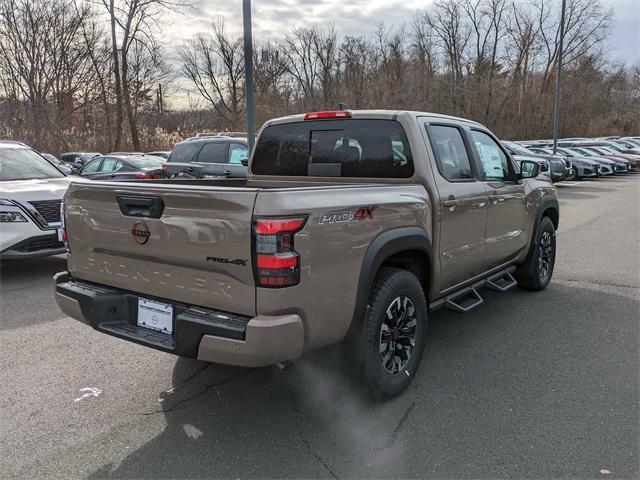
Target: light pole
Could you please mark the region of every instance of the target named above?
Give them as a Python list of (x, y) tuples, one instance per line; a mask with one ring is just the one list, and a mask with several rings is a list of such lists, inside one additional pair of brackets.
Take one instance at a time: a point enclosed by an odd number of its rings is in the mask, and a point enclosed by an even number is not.
[(247, 130), (247, 137), (249, 152), (250, 156), (254, 145), (255, 137), (254, 117), (253, 72), (252, 39), (251, 12), (251, 0), (243, 0), (243, 22), (244, 44), (245, 78), (245, 96), (246, 108)]
[(557, 145), (560, 127), (560, 102), (561, 80), (561, 74), (563, 55), (564, 28), (565, 24), (565, 20), (566, 0), (562, 0), (561, 20), (559, 44), (557, 68), (556, 87), (555, 96), (554, 115), (553, 138), (553, 154), (555, 155), (557, 151)]

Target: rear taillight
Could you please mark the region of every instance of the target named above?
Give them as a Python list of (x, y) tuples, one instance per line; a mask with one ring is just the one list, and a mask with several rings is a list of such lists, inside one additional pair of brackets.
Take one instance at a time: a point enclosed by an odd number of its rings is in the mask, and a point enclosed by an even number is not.
[(300, 257), (294, 248), (294, 235), (303, 228), (307, 219), (307, 215), (291, 217), (263, 217), (254, 219), (253, 226), (255, 260), (254, 269), (257, 286), (262, 287), (284, 287), (298, 284), (300, 280)]
[(134, 176), (139, 179), (161, 179), (160, 175), (140, 172), (136, 172), (135, 171)]

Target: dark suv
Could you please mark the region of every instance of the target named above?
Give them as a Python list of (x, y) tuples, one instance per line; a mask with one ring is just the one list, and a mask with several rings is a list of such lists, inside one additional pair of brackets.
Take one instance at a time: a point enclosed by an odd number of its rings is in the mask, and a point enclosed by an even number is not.
[(235, 178), (246, 178), (248, 150), (248, 144), (246, 138), (229, 136), (224, 134), (199, 134), (194, 137), (176, 144), (163, 168), (162, 178), (186, 177), (191, 178), (218, 177)]

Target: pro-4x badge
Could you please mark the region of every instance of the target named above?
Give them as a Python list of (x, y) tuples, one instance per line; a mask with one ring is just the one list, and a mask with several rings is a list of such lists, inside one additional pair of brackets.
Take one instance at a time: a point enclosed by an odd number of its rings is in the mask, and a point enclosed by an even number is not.
[(325, 213), (320, 215), (319, 225), (342, 223), (347, 223), (352, 221), (373, 220), (374, 216), (373, 214), (377, 208), (377, 206), (368, 206), (364, 207), (360, 207), (354, 210), (337, 212), (331, 212)]
[(206, 261), (210, 261), (216, 263), (229, 264), (236, 265), (247, 266), (247, 259), (232, 259), (220, 257), (216, 257), (210, 256), (206, 258)]

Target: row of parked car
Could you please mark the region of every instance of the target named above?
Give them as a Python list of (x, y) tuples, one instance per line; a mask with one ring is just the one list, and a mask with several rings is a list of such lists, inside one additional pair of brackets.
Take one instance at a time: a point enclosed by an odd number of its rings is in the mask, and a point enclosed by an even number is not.
[(640, 171), (640, 137), (604, 137), (595, 139), (583, 138), (569, 138), (558, 141), (554, 154), (553, 144), (552, 140), (518, 141), (506, 141), (502, 143), (517, 160), (534, 160), (539, 163), (541, 173), (548, 176), (553, 183), (562, 180), (580, 180), (584, 178), (588, 178), (627, 173)]
[[(76, 175), (95, 180), (137, 180), (171, 178), (245, 178), (247, 173), (248, 145), (246, 135), (238, 132), (226, 132), (214, 134), (203, 133), (176, 144), (172, 151), (138, 152), (114, 152), (107, 154), (92, 152), (69, 152), (58, 157), (45, 153), (39, 153), (20, 142), (0, 141), (0, 221), (3, 225), (0, 234), (0, 258), (19, 258), (50, 255), (64, 252), (63, 239), (56, 234), (60, 231), (60, 202), (69, 182), (68, 176)], [(575, 138), (561, 139), (555, 151), (550, 140), (522, 141), (503, 141), (503, 146), (518, 161), (530, 160), (538, 163), (540, 175), (547, 177), (553, 182), (628, 173), (640, 171), (640, 137), (607, 137), (598, 139)]]
[(153, 179), (183, 177), (196, 178), (212, 177), (245, 178), (248, 162), (248, 146), (246, 134), (229, 132), (215, 134), (201, 133), (175, 145), (173, 151), (135, 152), (115, 152), (104, 154), (93, 152), (71, 152), (62, 154), (60, 159), (48, 153), (40, 154), (65, 173), (76, 175), (96, 180), (122, 180)]

